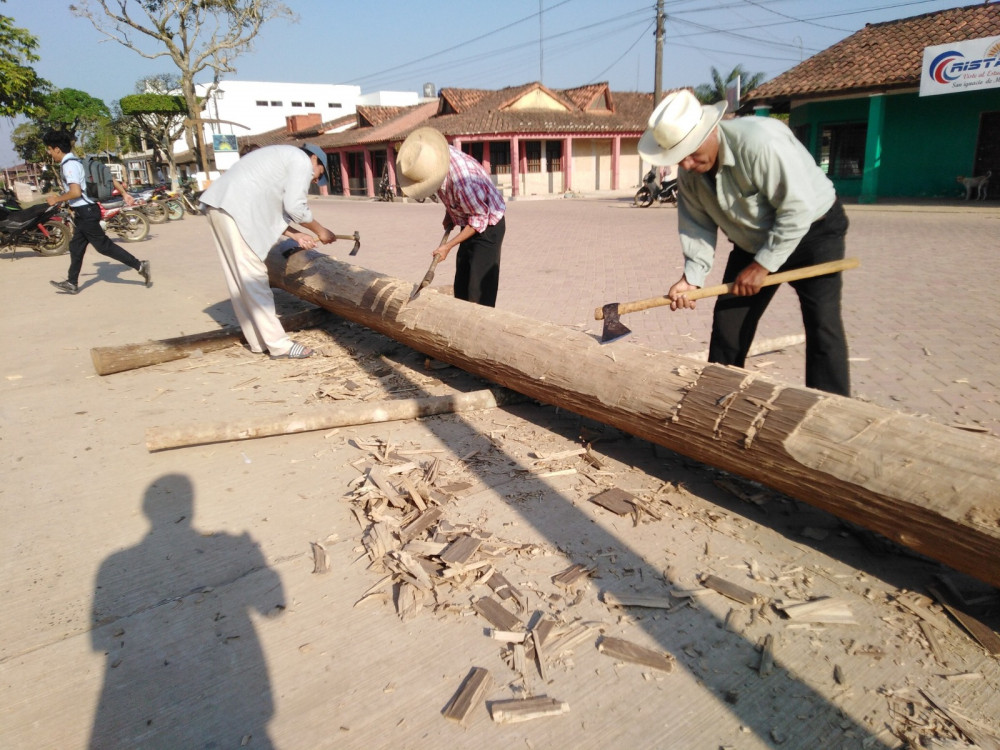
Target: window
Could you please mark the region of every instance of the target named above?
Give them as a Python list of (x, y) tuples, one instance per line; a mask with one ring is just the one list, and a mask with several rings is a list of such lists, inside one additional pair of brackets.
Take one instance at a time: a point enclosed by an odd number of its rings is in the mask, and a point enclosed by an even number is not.
[(305, 101), (304, 106), (308, 108), (312, 108), (315, 107), (315, 103), (313, 102), (306, 102)]
[(273, 108), (275, 106), (279, 107), (283, 106), (283, 102), (279, 101), (271, 101), (270, 104)]
[(257, 100), (256, 102), (256, 106), (261, 107), (267, 107), (268, 105), (268, 101)]
[(329, 103), (328, 106), (330, 108), (342, 108), (342, 104), (340, 103)]
[(559, 140), (550, 140), (546, 142), (546, 172), (558, 172), (562, 171), (562, 150), (563, 142)]
[(811, 131), (809, 123), (797, 126), (792, 129), (795, 136), (806, 148), (808, 150), (810, 146), (809, 140)]
[(484, 148), (482, 142), (477, 142), (473, 143), (462, 143), (462, 151), (477, 161), (481, 164), (483, 163)]
[(858, 178), (862, 176), (864, 167), (864, 159), (867, 131), (867, 123), (845, 123), (847, 124), (830, 125), (823, 128), (821, 141), (819, 166), (830, 178)]
[(302, 102), (296, 102), (294, 101), (290, 103), (292, 107), (302, 107)]
[(509, 174), (511, 171), (511, 164), (510, 141), (494, 141), (490, 143), (491, 165), (491, 174)]
[(524, 147), (525, 157), (527, 164), (527, 173), (537, 173), (541, 172), (541, 141), (524, 141)]

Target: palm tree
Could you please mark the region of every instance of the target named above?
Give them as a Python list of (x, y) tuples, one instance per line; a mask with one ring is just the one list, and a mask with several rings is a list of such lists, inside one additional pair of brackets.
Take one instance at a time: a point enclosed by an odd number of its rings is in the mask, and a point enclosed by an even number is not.
[(751, 75), (741, 64), (737, 64), (724, 80), (715, 66), (711, 67), (712, 83), (698, 85), (694, 91), (696, 97), (704, 104), (712, 104), (726, 99), (726, 85), (735, 80), (737, 76), (741, 76), (741, 92), (748, 92), (759, 86), (764, 80), (767, 74), (760, 72)]

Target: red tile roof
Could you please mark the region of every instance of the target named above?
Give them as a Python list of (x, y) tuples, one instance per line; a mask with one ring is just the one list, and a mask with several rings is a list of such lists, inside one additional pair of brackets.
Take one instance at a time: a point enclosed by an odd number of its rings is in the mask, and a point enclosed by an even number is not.
[(1000, 35), (1000, 3), (994, 2), (988, 5), (980, 4), (939, 11), (894, 21), (867, 25), (859, 31), (750, 92), (743, 102), (772, 102), (815, 95), (918, 87), (921, 74), (924, 47), (985, 37)]

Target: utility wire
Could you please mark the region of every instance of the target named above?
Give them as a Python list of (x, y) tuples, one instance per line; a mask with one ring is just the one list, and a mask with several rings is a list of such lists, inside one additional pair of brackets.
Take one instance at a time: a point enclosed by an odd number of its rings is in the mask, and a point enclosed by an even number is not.
[(656, 21), (655, 18), (641, 33), (640, 35), (627, 50), (599, 74), (589, 81), (590, 85), (599, 79), (619, 62), (634, 49), (639, 42), (645, 37), (649, 30), (651, 28), (655, 25)]
[(766, 7), (762, 4), (753, 0), (744, 0), (744, 2), (752, 6), (760, 8), (768, 12), (790, 20), (796, 22), (803, 23), (823, 28), (849, 33), (853, 33), (853, 30), (849, 29), (821, 24), (808, 20), (794, 17)]

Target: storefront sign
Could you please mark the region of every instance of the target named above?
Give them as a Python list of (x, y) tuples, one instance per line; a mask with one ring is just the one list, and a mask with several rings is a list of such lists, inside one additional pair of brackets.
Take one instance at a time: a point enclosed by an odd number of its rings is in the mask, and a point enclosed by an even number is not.
[(925, 96), (1000, 88), (1000, 36), (984, 38), (929, 47), (924, 49), (919, 96)]

